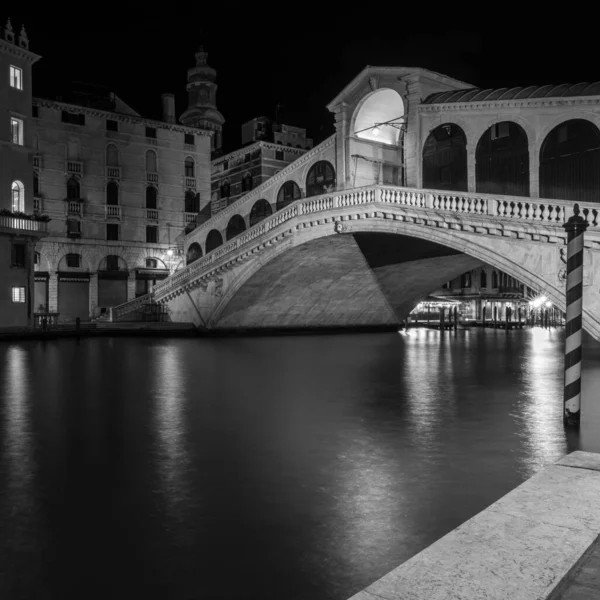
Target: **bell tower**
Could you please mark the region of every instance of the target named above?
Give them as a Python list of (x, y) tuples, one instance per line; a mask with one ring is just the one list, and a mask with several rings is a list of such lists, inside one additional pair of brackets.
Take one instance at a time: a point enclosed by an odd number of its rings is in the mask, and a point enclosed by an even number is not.
[(216, 77), (216, 70), (207, 64), (208, 53), (202, 47), (195, 53), (196, 65), (188, 70), (188, 82), (187, 86), (188, 96), (188, 107), (180, 117), (180, 122), (186, 126), (215, 131), (212, 140), (212, 147), (213, 155), (219, 155), (222, 147), (222, 127), (225, 120), (216, 107), (216, 94), (217, 90)]

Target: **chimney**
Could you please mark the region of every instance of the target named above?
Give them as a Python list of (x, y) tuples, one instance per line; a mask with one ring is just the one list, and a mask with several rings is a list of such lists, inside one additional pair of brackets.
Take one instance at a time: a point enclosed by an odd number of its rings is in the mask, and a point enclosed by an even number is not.
[(162, 94), (163, 114), (163, 121), (167, 123), (175, 124), (175, 98), (174, 94), (166, 93)]

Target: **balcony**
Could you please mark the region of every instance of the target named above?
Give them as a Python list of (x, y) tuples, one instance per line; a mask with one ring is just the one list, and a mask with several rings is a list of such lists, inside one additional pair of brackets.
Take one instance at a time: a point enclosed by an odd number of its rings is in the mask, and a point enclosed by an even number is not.
[(106, 205), (105, 208), (105, 212), (106, 218), (115, 218), (120, 219), (121, 217), (121, 207), (118, 205)]
[(158, 173), (154, 172), (147, 172), (147, 182), (152, 183), (158, 183)]
[(196, 188), (196, 179), (193, 177), (185, 177), (185, 185), (186, 189), (191, 189), (195, 190)]
[(67, 173), (69, 174), (73, 174), (81, 176), (83, 173), (83, 163), (78, 161), (67, 161)]
[(6, 229), (42, 233), (47, 233), (47, 221), (39, 221), (18, 217), (4, 215), (0, 215), (0, 229)]
[(107, 177), (111, 179), (120, 179), (120, 167), (116, 166), (107, 166)]
[(158, 221), (158, 210), (156, 209), (146, 209), (147, 217), (148, 220), (153, 220)]
[(42, 198), (38, 196), (34, 196), (33, 200), (34, 214), (40, 213), (42, 209)]
[(82, 212), (82, 205), (80, 200), (68, 200), (67, 207), (67, 211), (68, 215), (74, 215), (81, 216)]
[(36, 154), (34, 155), (33, 156), (33, 167), (38, 169), (41, 168), (41, 155), (37, 154)]
[(186, 212), (185, 215), (185, 223), (186, 225), (193, 224), (195, 225), (197, 221), (197, 213), (190, 213)]

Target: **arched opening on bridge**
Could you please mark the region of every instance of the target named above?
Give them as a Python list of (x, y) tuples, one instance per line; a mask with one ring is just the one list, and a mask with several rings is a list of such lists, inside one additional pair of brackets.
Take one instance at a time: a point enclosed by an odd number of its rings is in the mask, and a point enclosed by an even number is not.
[(307, 197), (320, 195), (329, 192), (334, 191), (336, 186), (336, 180), (335, 171), (332, 164), (328, 161), (319, 161), (312, 165), (308, 172), (306, 180), (306, 195)]
[(467, 150), (467, 138), (463, 130), (457, 125), (449, 123), (438, 126), (432, 131), (427, 138), (423, 148), (423, 187), (443, 190), (468, 191)]
[(263, 199), (259, 199), (253, 206), (250, 213), (249, 219), (249, 223), (250, 227), (263, 220), (272, 214), (272, 208), (270, 204), (267, 200)]
[(188, 248), (186, 255), (186, 265), (190, 264), (202, 257), (202, 251), (200, 245), (194, 241)]
[(223, 244), (223, 239), (221, 233), (214, 229), (208, 233), (206, 240), (206, 252), (207, 254), (213, 250), (217, 248)]
[(244, 231), (246, 228), (244, 220), (240, 215), (234, 215), (229, 221), (226, 230), (226, 240), (228, 241), (234, 238)]
[(476, 149), (476, 192), (487, 193), (518, 196), (529, 196), (529, 152), (527, 135), (521, 126), (513, 122), (503, 121), (492, 126), (481, 136)]
[(390, 145), (399, 145), (401, 131), (399, 126), (405, 113), (404, 103), (399, 93), (392, 89), (383, 88), (373, 92), (365, 98), (355, 113), (353, 132), (358, 138)]
[(280, 189), (277, 196), (276, 207), (277, 212), (282, 209), (289, 204), (300, 198), (301, 194), (299, 186), (293, 181), (286, 181)]
[(544, 140), (540, 153), (540, 198), (548, 198), (587, 202), (600, 202), (600, 132), (594, 124), (584, 119), (574, 119), (562, 123), (553, 129)]

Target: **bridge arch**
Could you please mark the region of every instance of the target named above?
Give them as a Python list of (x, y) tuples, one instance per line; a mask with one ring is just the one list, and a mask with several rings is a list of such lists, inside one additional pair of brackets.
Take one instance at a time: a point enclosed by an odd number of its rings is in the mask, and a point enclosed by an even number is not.
[(476, 191), (480, 193), (487, 193), (528, 197), (530, 193), (529, 152), (529, 141), (525, 128), (510, 119), (493, 123), (481, 136), (478, 141), (475, 152), (476, 166)]
[(265, 199), (258, 199), (253, 205), (249, 215), (249, 227), (251, 227), (273, 214), (273, 210), (270, 203)]
[(310, 166), (306, 178), (306, 197), (315, 196), (323, 194), (330, 191), (334, 191), (336, 186), (336, 179), (335, 170), (332, 164), (327, 160), (318, 160)]
[(301, 192), (297, 183), (292, 180), (287, 180), (280, 188), (277, 195), (276, 206), (277, 212), (296, 200), (301, 198)]
[(190, 264), (202, 257), (202, 250), (200, 244), (194, 241), (188, 248), (186, 254), (186, 265)]
[(244, 220), (240, 215), (237, 214), (232, 216), (228, 223), (226, 230), (226, 240), (228, 241), (234, 238), (246, 230), (246, 226)]
[(588, 119), (567, 119), (562, 121), (549, 131), (543, 140), (540, 150), (540, 198), (553, 198), (586, 202), (600, 202), (600, 129)]
[(213, 250), (217, 248), (223, 244), (223, 239), (221, 234), (218, 230), (214, 229), (208, 233), (206, 240), (206, 252), (207, 254)]
[(396, 90), (389, 88), (380, 88), (365, 96), (359, 103), (354, 112), (351, 123), (351, 130), (353, 135), (360, 139), (397, 146), (400, 140), (400, 130), (390, 125), (376, 125), (399, 119), (405, 115), (406, 111), (404, 100)]
[(454, 123), (445, 123), (433, 129), (427, 137), (422, 152), (422, 168), (423, 188), (460, 191), (468, 191), (468, 183), (467, 135), (461, 127)]

